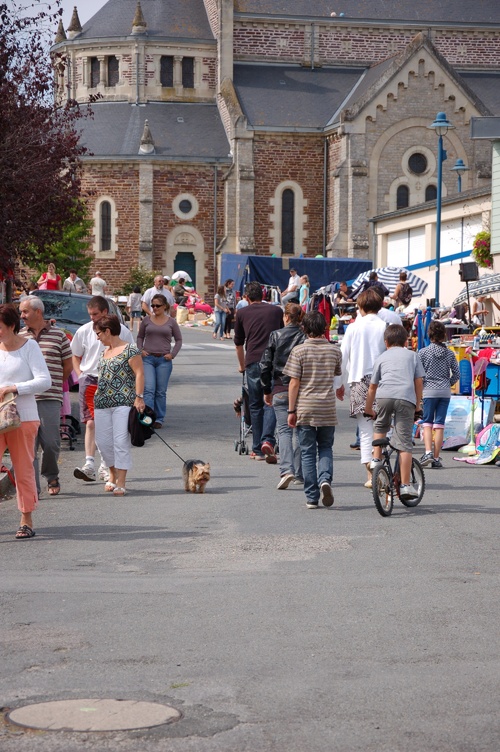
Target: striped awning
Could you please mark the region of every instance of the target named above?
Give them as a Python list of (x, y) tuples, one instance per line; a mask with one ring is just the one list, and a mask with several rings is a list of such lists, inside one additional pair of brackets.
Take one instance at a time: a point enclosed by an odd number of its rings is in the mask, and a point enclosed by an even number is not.
[[(488, 295), (492, 293), (500, 291), (500, 273), (494, 273), (481, 276), (478, 280), (469, 283), (468, 287), (470, 296), (473, 297)], [(463, 303), (467, 301), (467, 287), (464, 287), (453, 303), (454, 306)]]
[(412, 296), (417, 297), (423, 295), (428, 287), (428, 283), (423, 279), (419, 277), (412, 272), (400, 267), (385, 267), (373, 270), (369, 270), (360, 274), (354, 281), (352, 285), (353, 291), (356, 291), (359, 286), (365, 281), (369, 279), (370, 274), (374, 271), (376, 271), (378, 278), (389, 290), (391, 294), (394, 293), (396, 287), (399, 282), (399, 276), (402, 271), (406, 272), (407, 276), (407, 281), (410, 285), (412, 289)]

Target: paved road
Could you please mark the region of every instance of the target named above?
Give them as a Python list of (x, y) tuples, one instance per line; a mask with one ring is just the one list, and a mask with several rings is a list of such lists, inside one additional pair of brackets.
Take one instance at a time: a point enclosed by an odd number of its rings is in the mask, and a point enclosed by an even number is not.
[(1, 703), (6, 708), (42, 701), (93, 697), (144, 700), (170, 704), (182, 712), (182, 721), (153, 730), (104, 733), (35, 732), (0, 725), (0, 749), (4, 752), (70, 752), (81, 749), (165, 752), (496, 752), (500, 747), (498, 700), (499, 677), (498, 520), (499, 468), (462, 466), (445, 457), (445, 470), (426, 471), (429, 490), (415, 511), (398, 506), (389, 520), (377, 515), (355, 453), (348, 446), (355, 430), (343, 405), (335, 445), (335, 505), (331, 509), (307, 510), (301, 488), (277, 492), (278, 468), (238, 456), (232, 448), (238, 427), (231, 404), (241, 388), (232, 343), (214, 343), (207, 331), (185, 330), (185, 345), (174, 366), (164, 435), (182, 456), (210, 460), (213, 478), (204, 497), (182, 492), (180, 461), (155, 437), (142, 449), (135, 449), (127, 498), (109, 499), (100, 485), (77, 482), (71, 469), (83, 459), (82, 451), (63, 451), (61, 467), (62, 494), (55, 498), (43, 497), (36, 515), (37, 537), (31, 541), (13, 541), (18, 519), (14, 499), (0, 503), (1, 641), (0, 681)]

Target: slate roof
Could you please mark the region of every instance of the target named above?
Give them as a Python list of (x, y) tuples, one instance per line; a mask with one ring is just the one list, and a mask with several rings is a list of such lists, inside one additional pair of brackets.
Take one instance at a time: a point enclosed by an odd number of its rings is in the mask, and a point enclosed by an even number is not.
[(470, 71), (459, 71), (459, 75), (481, 100), (490, 111), (492, 115), (500, 116), (500, 72)]
[[(178, 38), (204, 40), (214, 40), (204, 6), (203, 0), (141, 0), (141, 4), (143, 15), (147, 24), (147, 37)], [(137, 5), (137, 0), (110, 0), (84, 25), (82, 33), (75, 40), (86, 39), (126, 37), (130, 35)]]
[(345, 12), (345, 20), (402, 21), (424, 23), (466, 23), (470, 25), (491, 24), (500, 24), (500, 6), (498, 0), (481, 0), (475, 3), (467, 0), (404, 0), (235, 0), (235, 12), (264, 16), (300, 16), (310, 18), (330, 17), (331, 12)]
[(363, 76), (363, 68), (318, 68), (313, 70), (295, 66), (264, 66), (245, 64), (234, 64), (234, 84), (243, 111), (252, 126), (320, 129), (326, 125)]
[(208, 159), (227, 159), (230, 149), (229, 144), (215, 104), (151, 103), (141, 106), (134, 106), (126, 102), (98, 102), (91, 106), (95, 117), (82, 120), (79, 125), (82, 131), (81, 142), (97, 157), (137, 157), (144, 126), (144, 120), (148, 120), (155, 146), (155, 156), (171, 158)]

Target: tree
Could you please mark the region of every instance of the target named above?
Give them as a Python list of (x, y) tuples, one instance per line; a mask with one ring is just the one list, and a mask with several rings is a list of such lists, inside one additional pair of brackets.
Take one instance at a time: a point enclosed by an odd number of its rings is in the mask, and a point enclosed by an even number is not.
[[(11, 272), (17, 261), (33, 266), (34, 255), (42, 253), (61, 240), (65, 227), (74, 223), (75, 200), (79, 197), (81, 172), (79, 157), (87, 151), (79, 143), (77, 121), (83, 114), (75, 101), (68, 101), (59, 107), (54, 101), (54, 71), (48, 51), (49, 34), (53, 34), (56, 20), (61, 16), (60, 0), (54, 0), (52, 7), (56, 11), (42, 10), (33, 16), (28, 15), (29, 10), (17, 0), (0, 2), (0, 271)], [(65, 61), (59, 58), (57, 65), (64, 65)]]
[(51, 262), (55, 264), (57, 272), (62, 276), (71, 269), (75, 269), (78, 275), (87, 281), (89, 274), (89, 269), (93, 258), (86, 252), (89, 246), (89, 239), (93, 226), (93, 221), (88, 218), (86, 206), (84, 202), (80, 200), (74, 204), (71, 223), (64, 226), (61, 239), (51, 244), (44, 250), (33, 248), (30, 254), (31, 265), (41, 273), (46, 271), (47, 265)]
[(149, 270), (141, 266), (131, 267), (129, 277), (127, 281), (125, 281), (121, 289), (116, 293), (120, 295), (129, 295), (135, 286), (139, 286), (142, 292), (149, 288), (153, 287), (154, 283), (154, 278), (158, 275), (163, 275), (163, 273), (159, 271)]

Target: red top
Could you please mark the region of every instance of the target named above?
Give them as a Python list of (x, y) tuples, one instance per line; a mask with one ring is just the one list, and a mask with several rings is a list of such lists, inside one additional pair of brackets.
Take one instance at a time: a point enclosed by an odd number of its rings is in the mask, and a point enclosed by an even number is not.
[(47, 273), (46, 272), (42, 274), (42, 276), (46, 284), (46, 289), (49, 290), (58, 290), (59, 284), (61, 281), (61, 277), (57, 273), (56, 278), (57, 279), (52, 279), (47, 277)]

